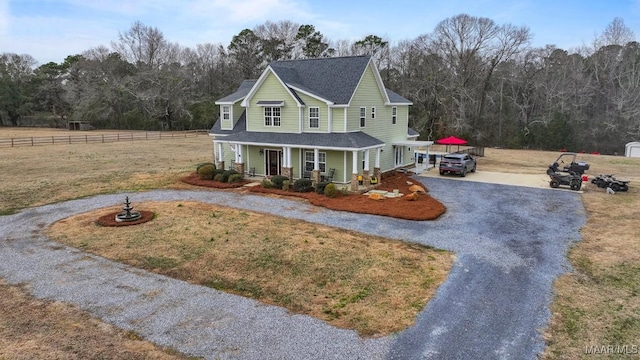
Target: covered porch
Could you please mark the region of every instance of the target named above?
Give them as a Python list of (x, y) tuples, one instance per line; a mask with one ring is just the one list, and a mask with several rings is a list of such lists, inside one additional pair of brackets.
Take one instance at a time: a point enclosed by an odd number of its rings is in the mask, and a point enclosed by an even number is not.
[[(292, 141), (285, 143), (278, 141), (278, 136), (270, 136), (273, 141), (248, 141), (232, 135), (218, 138), (214, 138), (214, 158), (217, 166), (225, 169), (225, 159), (232, 162), (230, 167), (243, 174), (250, 176), (262, 176), (266, 177), (281, 175), (293, 179), (307, 178), (316, 183), (321, 181), (348, 184), (350, 191), (357, 191), (363, 186), (369, 186), (380, 181), (382, 150), (385, 144), (376, 139), (364, 134), (366, 138), (355, 134), (361, 143), (352, 141), (355, 133), (330, 135), (341, 135), (336, 137), (337, 146), (333, 146), (296, 143)], [(350, 136), (349, 146), (339, 146), (346, 140), (344, 135)], [(329, 135), (327, 134), (304, 134), (308, 140), (308, 135)], [(281, 135), (279, 140), (284, 140)]]

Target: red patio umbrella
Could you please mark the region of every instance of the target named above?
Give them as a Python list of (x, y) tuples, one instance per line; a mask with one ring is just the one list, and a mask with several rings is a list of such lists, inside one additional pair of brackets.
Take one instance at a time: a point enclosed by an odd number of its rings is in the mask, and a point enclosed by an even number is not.
[(467, 141), (453, 136), (448, 136), (450, 137), (443, 138), (436, 141), (436, 143), (440, 144), (447, 145), (447, 151), (449, 151), (449, 145), (458, 145), (458, 151), (460, 145), (464, 145), (467, 144)]

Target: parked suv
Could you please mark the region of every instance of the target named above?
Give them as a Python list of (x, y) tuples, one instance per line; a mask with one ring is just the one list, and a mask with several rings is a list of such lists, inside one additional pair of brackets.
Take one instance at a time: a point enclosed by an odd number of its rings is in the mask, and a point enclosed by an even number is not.
[(442, 157), (440, 161), (439, 167), (440, 175), (444, 175), (446, 173), (453, 173), (458, 174), (462, 177), (465, 177), (467, 172), (476, 172), (476, 160), (468, 154), (449, 154)]

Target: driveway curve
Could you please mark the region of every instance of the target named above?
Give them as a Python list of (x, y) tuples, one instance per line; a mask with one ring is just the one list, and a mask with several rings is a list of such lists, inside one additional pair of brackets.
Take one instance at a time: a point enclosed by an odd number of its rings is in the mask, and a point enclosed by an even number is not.
[(565, 253), (572, 242), (580, 240), (579, 230), (586, 218), (579, 194), (538, 189), (436, 178), (417, 177), (449, 210), (437, 221), (418, 222), (320, 209), (298, 201), (219, 191), (184, 191), (162, 190), (129, 194), (133, 202), (152, 201), (191, 200), (271, 213), (283, 216), (431, 246), (455, 252), (457, 257), (450, 275), (418, 317), (415, 325), (399, 333), (382, 338), (362, 339), (354, 331), (338, 329), (308, 316), (290, 314), (284, 309), (129, 267), (61, 245), (46, 238), (42, 230), (54, 222), (72, 215), (122, 203), (123, 194), (103, 195), (33, 208), (13, 215), (0, 217), (0, 277), (12, 284), (26, 284), (33, 296), (71, 303), (120, 328), (135, 331), (148, 340), (196, 356), (213, 359), (535, 359), (545, 346), (540, 333), (548, 322), (553, 280), (569, 268)]

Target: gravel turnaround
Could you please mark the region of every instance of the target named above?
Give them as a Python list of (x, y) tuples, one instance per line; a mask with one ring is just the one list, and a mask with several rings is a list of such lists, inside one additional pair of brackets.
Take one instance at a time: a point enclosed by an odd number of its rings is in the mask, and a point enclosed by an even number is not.
[(435, 296), (419, 315), (415, 325), (399, 333), (382, 338), (363, 339), (353, 331), (338, 329), (312, 317), (288, 313), (285, 309), (140, 270), (79, 251), (48, 240), (42, 230), (58, 220), (80, 213), (122, 203), (124, 194), (103, 195), (33, 208), (10, 216), (0, 216), (0, 277), (12, 284), (26, 284), (33, 296), (74, 304), (100, 318), (121, 328), (134, 331), (150, 341), (196, 356), (212, 359), (533, 359), (545, 348), (541, 333), (549, 320), (552, 283), (556, 277), (569, 269), (566, 254), (569, 246), (580, 239), (579, 230), (587, 218), (578, 193), (432, 178), (417, 177), (449, 210), (437, 221), (419, 222), (327, 210), (311, 211), (312, 206), (298, 201), (220, 191), (183, 191), (161, 190), (128, 194), (133, 202), (152, 201), (191, 200), (259, 211), (427, 245), (456, 252), (456, 259), (452, 271)]

